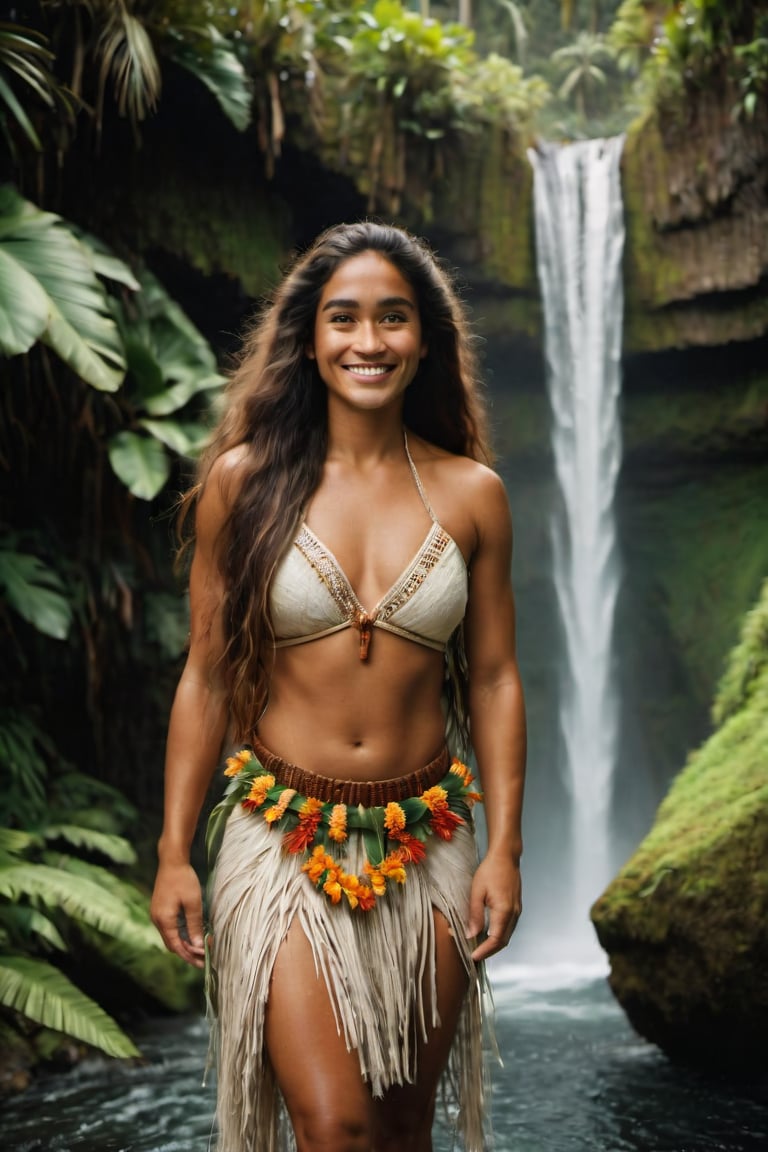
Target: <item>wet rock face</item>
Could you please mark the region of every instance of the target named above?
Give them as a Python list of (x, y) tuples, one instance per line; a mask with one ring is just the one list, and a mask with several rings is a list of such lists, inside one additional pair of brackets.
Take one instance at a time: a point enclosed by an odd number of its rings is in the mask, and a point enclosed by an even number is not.
[(732, 115), (738, 94), (727, 86), (702, 89), (678, 108), (658, 109), (628, 132), (622, 168), (627, 220), (626, 278), (627, 292), (626, 348), (636, 350), (692, 345), (712, 345), (754, 338), (768, 330), (768, 308), (764, 280), (768, 266), (768, 118), (762, 108), (752, 121)]
[(746, 618), (741, 640), (731, 656), (714, 709), (719, 728), (691, 758), (661, 806), (651, 832), (591, 910), (593, 922), (611, 963), (610, 986), (636, 1030), (675, 1058), (702, 1065), (768, 1070), (768, 725), (768, 581), (758, 605)]

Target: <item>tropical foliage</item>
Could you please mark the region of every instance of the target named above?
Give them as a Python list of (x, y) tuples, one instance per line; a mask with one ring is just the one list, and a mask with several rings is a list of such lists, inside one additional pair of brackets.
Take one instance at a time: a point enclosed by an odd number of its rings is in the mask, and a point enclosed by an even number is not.
[[(136, 811), (107, 780), (123, 777), (141, 742), (124, 738), (149, 705), (156, 733), (171, 671), (185, 640), (184, 606), (172, 587), (167, 540), (159, 544), (137, 502), (157, 501), (181, 458), (194, 455), (205, 435), (206, 396), (222, 382), (211, 348), (159, 282), (142, 264), (117, 258), (108, 244), (20, 194), (19, 184), (32, 183), (45, 198), (51, 158), (65, 165), (84, 124), (103, 136), (108, 100), (136, 131), (160, 99), (164, 59), (185, 70), (216, 96), (221, 112), (242, 130), (250, 115), (251, 88), (235, 48), (211, 25), (195, 22), (187, 4), (184, 22), (171, 23), (172, 6), (90, 2), (46, 4), (47, 26), (0, 25), (0, 110), (11, 180), (0, 186), (0, 349), (2, 368), (0, 455), (5, 482), (0, 500), (0, 621), (4, 660), (4, 698), (0, 710), (1, 832), (0, 837), (0, 1003), (14, 1020), (22, 1017), (118, 1056), (136, 1055), (134, 1044), (97, 1001), (82, 978), (84, 956), (98, 956), (156, 1002), (179, 1008), (188, 1001), (189, 983), (149, 922), (146, 886), (114, 873), (137, 868), (137, 856), (124, 834), (138, 830)], [(67, 78), (58, 70), (59, 57), (69, 62)], [(77, 773), (72, 765), (88, 765), (93, 776)]]
[(715, 83), (720, 87), (729, 85), (735, 94), (734, 115), (753, 118), (768, 89), (768, 5), (762, 0), (683, 0), (679, 3), (660, 3), (649, 0), (624, 0), (610, 35), (610, 41), (623, 65), (639, 71), (641, 92), (646, 103), (678, 101), (687, 94)]
[(559, 90), (560, 97), (567, 100), (572, 97), (582, 118), (586, 120), (589, 98), (595, 88), (606, 83), (606, 74), (601, 65), (612, 60), (612, 53), (600, 35), (585, 32), (581, 32), (573, 43), (557, 50), (553, 55), (553, 61), (557, 67), (566, 73)]

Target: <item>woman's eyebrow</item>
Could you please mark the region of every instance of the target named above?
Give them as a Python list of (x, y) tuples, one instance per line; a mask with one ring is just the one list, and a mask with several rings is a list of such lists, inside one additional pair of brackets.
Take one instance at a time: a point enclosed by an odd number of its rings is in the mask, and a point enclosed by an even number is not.
[[(351, 310), (359, 307), (359, 301), (350, 299), (337, 299), (328, 300), (322, 307), (321, 311), (324, 312), (328, 310), (344, 308)], [(415, 312), (415, 306), (412, 301), (402, 297), (396, 296), (385, 298), (377, 302), (377, 307), (396, 307), (394, 306), (407, 307)]]

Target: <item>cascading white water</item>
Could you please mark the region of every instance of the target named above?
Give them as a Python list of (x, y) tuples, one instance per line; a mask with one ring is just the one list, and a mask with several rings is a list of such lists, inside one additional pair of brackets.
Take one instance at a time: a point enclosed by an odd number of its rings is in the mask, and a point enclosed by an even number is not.
[(561, 688), (561, 719), (566, 759), (565, 774), (570, 806), (571, 859), (565, 871), (573, 888), (563, 903), (573, 920), (566, 930), (573, 944), (587, 946), (594, 940), (588, 922), (588, 908), (608, 881), (614, 862), (611, 857), (610, 810), (618, 725), (618, 710), (613, 651), (613, 628), (619, 578), (613, 498), (621, 459), (621, 433), (618, 407), (623, 304), (622, 261), (624, 226), (619, 170), (623, 137), (556, 146), (543, 143), (529, 153), (535, 174), (535, 217), (538, 273), (544, 306), (547, 375), (553, 422), (552, 442), (559, 493), (552, 524), (555, 585), (566, 649)]

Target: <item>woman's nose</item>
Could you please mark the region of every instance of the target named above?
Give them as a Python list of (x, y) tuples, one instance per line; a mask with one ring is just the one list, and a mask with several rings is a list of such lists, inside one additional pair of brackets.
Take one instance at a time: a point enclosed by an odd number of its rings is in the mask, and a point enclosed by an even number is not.
[(358, 325), (355, 337), (355, 347), (362, 353), (369, 355), (374, 354), (383, 349), (384, 345), (379, 328), (374, 322), (363, 322)]

